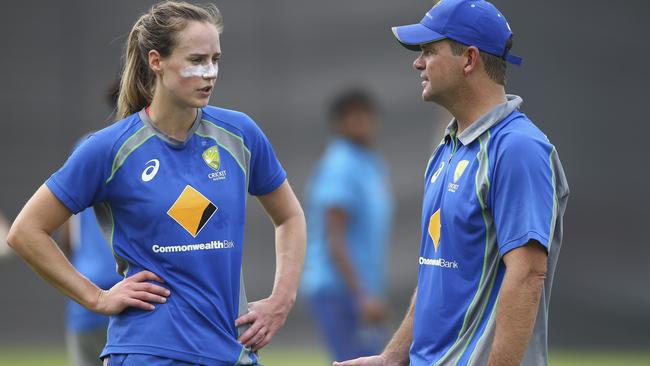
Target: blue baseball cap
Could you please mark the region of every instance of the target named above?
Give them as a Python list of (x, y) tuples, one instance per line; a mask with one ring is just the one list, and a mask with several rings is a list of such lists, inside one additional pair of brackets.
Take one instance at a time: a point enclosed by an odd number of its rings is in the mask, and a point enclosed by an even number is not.
[(420, 45), (448, 38), (463, 44), (476, 47), (481, 51), (500, 57), (513, 64), (520, 65), (524, 61), (521, 57), (510, 54), (505, 48), (506, 44), (512, 33), (511, 29), (505, 18), (497, 8), (486, 0), (441, 0), (428, 11), (422, 20), (417, 24), (392, 27), (392, 31), (399, 42), (406, 48), (411, 50), (420, 51)]

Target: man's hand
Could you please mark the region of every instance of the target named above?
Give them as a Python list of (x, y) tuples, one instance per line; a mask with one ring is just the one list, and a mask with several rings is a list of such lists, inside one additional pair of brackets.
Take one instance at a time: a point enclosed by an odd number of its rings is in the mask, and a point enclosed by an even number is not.
[(360, 300), (360, 308), (363, 321), (370, 324), (376, 324), (382, 322), (386, 318), (386, 314), (385, 307), (381, 301), (375, 298), (369, 297), (362, 297)]
[(236, 319), (235, 324), (238, 327), (245, 324), (250, 324), (250, 327), (239, 337), (238, 341), (245, 346), (250, 348), (255, 352), (267, 345), (270, 342), (274, 335), (285, 322), (292, 304), (284, 304), (274, 299), (273, 296), (259, 301), (249, 303), (249, 312)]
[(391, 363), (382, 355), (375, 355), (377, 356), (363, 357), (352, 360), (341, 362), (334, 362), (332, 366), (397, 366), (397, 363)]
[(132, 276), (124, 279), (116, 284), (110, 290), (101, 290), (98, 295), (97, 302), (90, 310), (107, 315), (113, 315), (118, 314), (128, 307), (133, 307), (150, 311), (156, 309), (152, 303), (165, 303), (170, 294), (169, 290), (161, 286), (150, 283), (146, 281), (155, 281), (165, 283), (162, 279), (153, 273), (148, 271), (141, 271)]

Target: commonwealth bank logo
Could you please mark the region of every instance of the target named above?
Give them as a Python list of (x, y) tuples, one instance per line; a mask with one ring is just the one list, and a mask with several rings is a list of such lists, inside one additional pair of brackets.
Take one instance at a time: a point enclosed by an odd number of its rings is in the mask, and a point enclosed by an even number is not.
[(177, 199), (166, 213), (172, 218), (189, 233), (195, 238), (198, 234), (218, 209), (213, 203), (190, 185), (187, 185)]
[(204, 151), (202, 154), (202, 157), (205, 163), (211, 168), (215, 170), (219, 170), (220, 164), (220, 158), (219, 151), (217, 146), (212, 146)]
[(440, 214), (440, 208), (430, 217), (428, 228), (428, 233), (432, 240), (434, 245), (434, 248), (436, 252), (440, 244), (440, 233), (441, 229)]

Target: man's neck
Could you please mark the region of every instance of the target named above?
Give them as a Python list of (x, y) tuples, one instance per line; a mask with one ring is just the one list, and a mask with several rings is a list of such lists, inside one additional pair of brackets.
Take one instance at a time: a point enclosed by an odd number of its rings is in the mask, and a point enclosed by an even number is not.
[(493, 85), (485, 85), (478, 87), (464, 89), (449, 103), (445, 103), (444, 107), (453, 115), (457, 123), (457, 134), (461, 133), (481, 117), (498, 105), (507, 102), (504, 87), (498, 84), (491, 83)]

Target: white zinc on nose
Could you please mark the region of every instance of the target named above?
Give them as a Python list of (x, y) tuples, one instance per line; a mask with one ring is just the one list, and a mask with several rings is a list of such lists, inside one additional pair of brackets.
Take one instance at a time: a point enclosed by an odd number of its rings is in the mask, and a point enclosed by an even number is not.
[(180, 73), (181, 76), (186, 78), (193, 77), (212, 78), (216, 78), (218, 74), (218, 63), (209, 63), (206, 65), (200, 64), (202, 65), (189, 66), (181, 70)]

